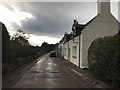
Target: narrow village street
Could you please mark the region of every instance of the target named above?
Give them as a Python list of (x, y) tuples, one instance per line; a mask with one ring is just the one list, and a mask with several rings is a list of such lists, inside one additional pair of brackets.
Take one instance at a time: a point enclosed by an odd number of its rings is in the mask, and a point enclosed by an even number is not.
[(1, 47), (2, 55), (1, 60), (2, 60), (1, 64), (2, 70), (1, 68), (2, 78), (2, 89), (16, 88), (23, 89), (30, 88), (34, 89), (47, 88), (91, 88), (119, 88), (120, 86), (120, 52), (120, 18), (117, 16), (120, 11), (120, 7), (119, 0), (117, 0), (114, 2), (111, 0), (93, 0), (93, 2), (76, 2), (72, 3), (68, 2), (55, 2), (57, 1), (49, 2), (50, 1), (42, 2), (25, 2), (19, 3), (21, 2), (10, 3), (8, 2), (4, 3), (0, 3), (0, 12), (1, 10), (0, 19), (0, 30), (2, 34), (1, 41), (2, 46)]
[[(21, 69), (16, 71), (14, 71), (14, 73), (8, 76), (7, 75), (3, 77), (3, 88), (88, 88), (88, 86), (84, 83), (75, 77), (68, 73), (67, 69), (65, 69), (65, 68), (62, 64), (60, 60), (60, 59), (55, 58), (53, 57), (49, 57), (49, 54), (47, 54), (39, 58), (38, 59), (36, 63), (35, 61), (25, 66)], [(16, 83), (15, 80), (16, 79), (18, 79), (19, 77), (19, 80), (16, 80)], [(15, 73), (16, 72), (18, 73)]]

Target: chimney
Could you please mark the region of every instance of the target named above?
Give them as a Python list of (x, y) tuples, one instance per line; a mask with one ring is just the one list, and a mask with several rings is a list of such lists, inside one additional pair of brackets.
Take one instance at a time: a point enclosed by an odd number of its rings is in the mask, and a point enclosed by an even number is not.
[(99, 0), (97, 1), (98, 7), (98, 15), (99, 13), (104, 14), (109, 14), (110, 12), (110, 0)]
[(67, 34), (67, 32), (64, 33)]

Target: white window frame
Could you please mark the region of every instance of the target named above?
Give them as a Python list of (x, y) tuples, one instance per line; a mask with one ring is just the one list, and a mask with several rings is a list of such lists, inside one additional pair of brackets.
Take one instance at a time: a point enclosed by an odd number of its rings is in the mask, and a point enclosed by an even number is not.
[(72, 57), (75, 58), (77, 57), (77, 46), (73, 46), (72, 49), (73, 49), (72, 52)]

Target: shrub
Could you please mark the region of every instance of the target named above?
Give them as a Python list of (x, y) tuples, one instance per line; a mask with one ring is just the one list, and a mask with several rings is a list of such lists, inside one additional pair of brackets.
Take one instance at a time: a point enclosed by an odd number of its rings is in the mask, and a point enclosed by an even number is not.
[(97, 39), (93, 41), (88, 51), (88, 61), (89, 71), (96, 75), (99, 78), (106, 81), (113, 82), (114, 85), (116, 86), (120, 86), (120, 56), (119, 58), (120, 54), (120, 35), (115, 35), (115, 36), (100, 38)]
[(10, 45), (10, 39), (9, 41), (10, 37), (8, 33), (7, 29), (3, 23), (0, 23), (2, 26), (2, 63), (7, 63), (5, 62), (10, 63), (11, 61), (11, 53), (10, 50), (11, 52)]

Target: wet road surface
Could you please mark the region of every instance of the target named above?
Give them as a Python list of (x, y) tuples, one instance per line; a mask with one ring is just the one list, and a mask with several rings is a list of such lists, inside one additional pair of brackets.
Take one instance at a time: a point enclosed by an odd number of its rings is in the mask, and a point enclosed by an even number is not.
[(33, 66), (32, 66), (30, 70), (26, 71), (24, 75), (22, 77), (13, 87), (14, 88), (85, 88), (85, 86), (82, 82), (82, 81), (79, 80), (68, 73), (62, 64), (61, 61), (56, 58), (52, 57), (48, 57), (50, 56), (47, 54), (45, 56), (38, 58), (38, 59), (37, 63)]

